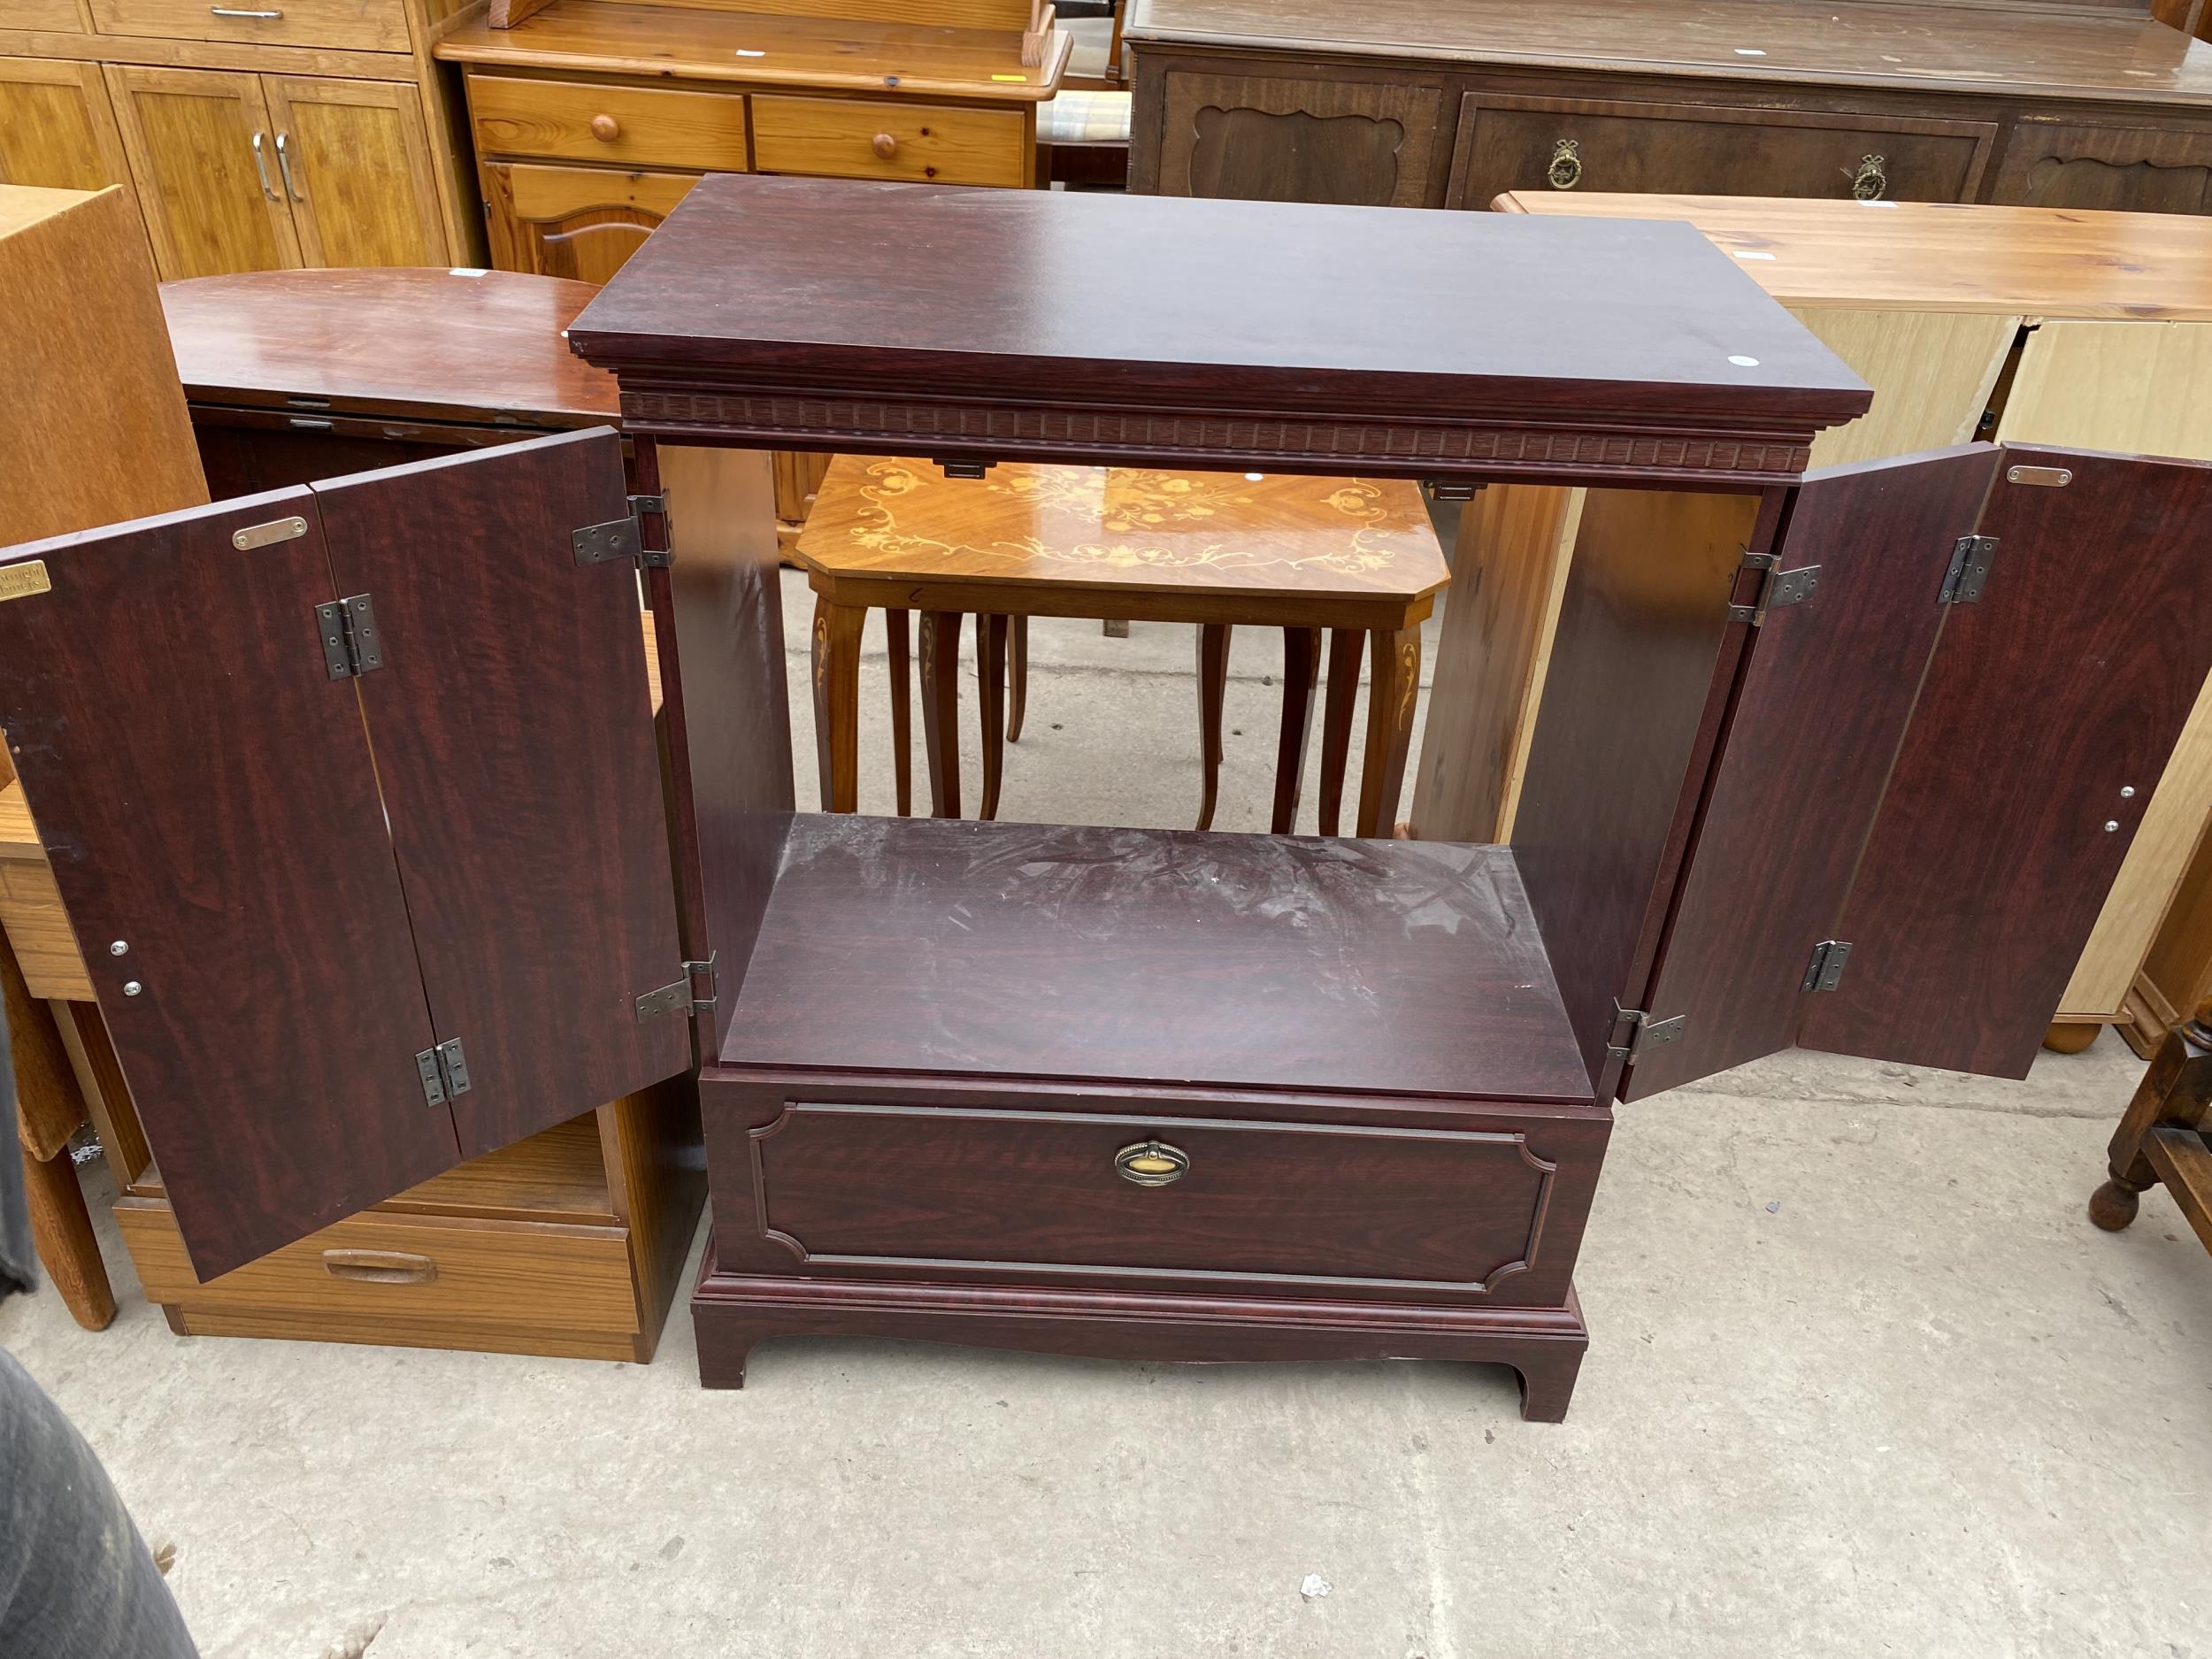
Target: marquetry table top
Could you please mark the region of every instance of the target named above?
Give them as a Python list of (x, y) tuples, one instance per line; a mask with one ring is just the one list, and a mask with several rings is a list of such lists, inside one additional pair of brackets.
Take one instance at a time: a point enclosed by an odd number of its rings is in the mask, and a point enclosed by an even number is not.
[(1103, 590), (1170, 590), (1211, 595), (1418, 599), (1443, 587), (1450, 576), (1418, 486), (1408, 480), (999, 463), (981, 480), (949, 478), (931, 461), (839, 455), (828, 469), (795, 551), (815, 572), (950, 585), (1031, 584)]

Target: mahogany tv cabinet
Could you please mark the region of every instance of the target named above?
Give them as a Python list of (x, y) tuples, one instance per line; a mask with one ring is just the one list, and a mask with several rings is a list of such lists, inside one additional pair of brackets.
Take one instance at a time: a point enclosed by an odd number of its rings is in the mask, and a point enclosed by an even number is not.
[[(196, 1266), (220, 1271), (478, 1151), (697, 1064), (715, 1228), (692, 1302), (705, 1383), (739, 1386), (752, 1347), (779, 1334), (864, 1334), (1153, 1359), (1438, 1356), (1517, 1367), (1529, 1417), (1561, 1417), (1587, 1340), (1572, 1276), (1615, 1107), (1791, 1043), (2015, 1075), (2024, 1071), (2140, 813), (2212, 658), (2212, 596), (2193, 575), (2212, 537), (2212, 468), (2119, 457), (1985, 445), (1801, 476), (1812, 436), (1868, 405), (1855, 376), (1690, 227), (734, 176), (705, 179), (571, 327), (574, 349), (617, 375), (641, 493), (627, 499), (613, 433), (568, 434), (172, 515), (0, 553), (0, 714)], [(1455, 492), (1507, 479), (1590, 488), (1513, 848), (795, 813), (768, 450), (786, 447), (934, 456), (960, 472), (1005, 458), (1417, 477)], [(640, 571), (654, 611), (667, 742), (657, 754), (634, 613)], [(111, 645), (95, 664), (67, 649), (96, 616)]]

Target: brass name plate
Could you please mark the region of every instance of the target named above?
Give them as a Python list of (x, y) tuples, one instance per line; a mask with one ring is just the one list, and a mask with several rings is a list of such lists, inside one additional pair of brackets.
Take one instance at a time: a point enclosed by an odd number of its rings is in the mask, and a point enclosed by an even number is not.
[(30, 560), (0, 567), (0, 603), (50, 591), (52, 583), (43, 560)]

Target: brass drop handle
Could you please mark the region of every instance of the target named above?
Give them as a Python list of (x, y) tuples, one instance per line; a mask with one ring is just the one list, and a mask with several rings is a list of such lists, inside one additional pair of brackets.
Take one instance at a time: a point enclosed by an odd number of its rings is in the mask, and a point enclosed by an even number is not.
[(895, 154), (898, 145), (897, 138), (887, 133), (878, 133), (872, 140), (872, 148), (875, 155), (881, 158), (889, 159)]
[(1179, 1148), (1156, 1140), (1127, 1145), (1118, 1151), (1114, 1159), (1115, 1167), (1123, 1178), (1141, 1187), (1161, 1187), (1180, 1179), (1191, 1164), (1188, 1156)]
[(1869, 154), (1862, 157), (1852, 177), (1852, 195), (1856, 200), (1864, 201), (1881, 199), (1886, 188), (1886, 156)]
[(620, 129), (618, 121), (610, 114), (601, 113), (592, 117), (588, 124), (594, 137), (604, 142), (612, 142), (619, 136)]
[(405, 1252), (334, 1248), (320, 1253), (326, 1272), (334, 1278), (356, 1281), (388, 1284), (420, 1284), (433, 1282), (437, 1277), (436, 1262), (429, 1256)]
[(1575, 188), (1581, 180), (1583, 165), (1578, 151), (1578, 140), (1563, 137), (1556, 141), (1547, 173), (1548, 182), (1555, 189), (1566, 190)]

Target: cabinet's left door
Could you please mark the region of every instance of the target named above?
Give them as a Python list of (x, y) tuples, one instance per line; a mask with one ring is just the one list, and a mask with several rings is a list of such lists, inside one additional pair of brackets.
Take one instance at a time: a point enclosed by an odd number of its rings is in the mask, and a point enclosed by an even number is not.
[(204, 1279), (230, 1270), (448, 1168), (460, 1156), (450, 1110), (427, 1105), (416, 1056), (435, 1046), (354, 679), (332, 677), (318, 609), (338, 597), (311, 491), (296, 489), (0, 550), (0, 721), (196, 1269)]
[(78, 62), (0, 57), (0, 184), (96, 191), (114, 184), (131, 191), (131, 175), (99, 65)]
[(159, 274), (165, 280), (300, 266), (303, 260), (289, 205), (283, 192), (273, 125), (259, 76), (247, 73), (111, 65), (105, 69), (116, 118), (142, 202)]

